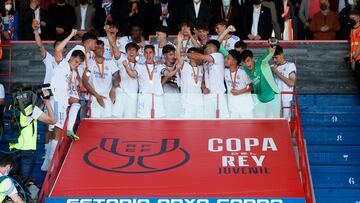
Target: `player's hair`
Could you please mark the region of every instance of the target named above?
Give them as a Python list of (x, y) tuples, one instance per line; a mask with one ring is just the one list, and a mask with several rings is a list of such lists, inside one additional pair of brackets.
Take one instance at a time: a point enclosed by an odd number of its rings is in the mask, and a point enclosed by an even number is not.
[(248, 49), (247, 48), (247, 44), (242, 40), (240, 40), (236, 42), (234, 46), (236, 47), (234, 48), (240, 48), (244, 50)]
[(166, 34), (167, 37), (168, 35), (168, 29), (164, 26), (158, 26), (155, 30), (155, 32), (161, 32)]
[(118, 28), (118, 23), (115, 21), (106, 21), (105, 25), (107, 25), (111, 27), (115, 27)]
[(242, 61), (245, 61), (248, 57), (253, 58), (253, 52), (249, 50), (244, 50), (241, 55)]
[(206, 43), (206, 45), (210, 45), (210, 44), (215, 46), (217, 49), (218, 51), (220, 48), (220, 42), (219, 42), (216, 40), (212, 40), (214, 39), (210, 40)]
[(10, 165), (10, 167), (13, 167), (15, 163), (10, 154), (1, 153), (0, 156), (0, 167), (7, 167), (5, 166)]
[(139, 50), (139, 46), (134, 42), (129, 42), (131, 43), (127, 43), (125, 47), (126, 52), (127, 51), (132, 48), (135, 48), (137, 52)]
[(175, 47), (171, 45), (165, 45), (162, 50), (162, 53), (163, 55), (173, 51), (174, 53), (176, 51)]
[(155, 53), (155, 49), (154, 46), (150, 44), (151, 45), (145, 45), (144, 47), (144, 51), (147, 49), (152, 49)]
[(83, 51), (79, 50), (76, 50), (72, 52), (71, 57), (76, 58), (78, 57), (82, 62), (85, 60), (85, 55)]
[(242, 56), (239, 52), (234, 49), (233, 49), (229, 51), (228, 50), (229, 55), (230, 55), (237, 61), (237, 65), (238, 65), (240, 64), (242, 60)]
[(82, 38), (82, 43), (86, 42), (88, 40), (97, 40), (98, 39), (96, 35), (95, 34), (91, 32), (88, 32), (84, 34)]
[(198, 53), (203, 54), (204, 52), (202, 48), (192, 47), (188, 49), (187, 53)]
[(96, 44), (99, 45), (103, 45), (104, 47), (104, 44), (105, 46), (104, 41), (100, 40), (97, 40)]
[(283, 51), (283, 48), (279, 45), (277, 45), (274, 53), (274, 57), (275, 56), (285, 53)]
[(221, 20), (217, 22), (216, 22), (214, 26), (214, 28), (218, 25), (220, 25), (227, 26), (227, 22), (225, 20)]
[(196, 29), (198, 30), (202, 30), (209, 31), (209, 27), (208, 24), (204, 23), (200, 23), (196, 25)]

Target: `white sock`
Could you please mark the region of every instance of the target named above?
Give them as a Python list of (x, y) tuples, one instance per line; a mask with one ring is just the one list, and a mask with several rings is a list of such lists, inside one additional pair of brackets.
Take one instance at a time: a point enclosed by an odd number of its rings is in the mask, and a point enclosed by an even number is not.
[(50, 141), (52, 142), (49, 142), (49, 155), (48, 153), (49, 157), (49, 158), (50, 163), (54, 155), (54, 153), (56, 149), (57, 143), (58, 145), (58, 140), (54, 140), (56, 139)]
[(74, 125), (76, 121), (78, 112), (79, 112), (81, 105), (78, 103), (73, 103), (70, 108), (69, 115), (68, 123), (67, 128), (67, 130), (69, 130), (73, 131)]

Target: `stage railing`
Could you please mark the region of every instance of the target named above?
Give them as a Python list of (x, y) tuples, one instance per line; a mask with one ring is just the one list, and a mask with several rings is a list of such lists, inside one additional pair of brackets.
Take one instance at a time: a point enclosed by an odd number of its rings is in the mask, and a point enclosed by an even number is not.
[[(276, 95), (275, 99), (264, 108), (272, 108), (271, 111), (273, 116), (268, 118), (274, 119), (286, 116), (283, 112), (287, 109), (289, 110), (287, 113), (291, 128), (291, 135), (295, 135), (296, 141), (298, 147), (299, 161), (299, 166), (301, 173), (301, 181), (306, 197), (306, 203), (313, 203), (314, 201), (310, 172), (304, 139), (302, 131), (299, 107), (298, 102), (298, 94), (291, 92), (282, 92), (281, 95)], [(167, 108), (172, 110), (173, 115), (175, 115), (180, 112), (175, 108), (179, 106), (184, 107), (184, 105), (195, 105), (194, 108), (202, 106), (204, 102), (209, 102), (213, 108), (209, 110), (213, 112), (212, 117), (192, 118), (178, 115), (178, 119), (231, 119), (237, 119), (235, 118), (220, 118), (223, 114), (221, 105), (225, 102), (227, 106), (232, 99), (231, 95), (213, 94), (206, 95), (198, 94), (166, 94), (161, 96), (152, 94), (136, 94), (136, 100), (140, 99), (144, 99), (144, 102), (149, 101), (148, 107), (148, 111), (142, 119), (154, 119), (158, 117), (157, 110), (159, 98), (163, 100), (167, 100), (168, 107)], [(59, 140), (54, 156), (39, 195), (38, 203), (43, 203), (49, 195), (59, 173), (70, 146), (71, 142), (66, 136), (67, 126), (67, 121), (66, 121), (62, 135)], [(256, 95), (249, 94), (242, 98), (238, 96), (233, 96), (241, 99), (239, 100), (233, 100), (233, 102), (243, 102), (249, 99), (251, 99), (246, 101), (254, 102), (253, 109), (255, 113), (257, 105), (262, 105), (262, 103), (256, 100)], [(294, 101), (288, 106), (284, 106), (283, 99), (284, 95), (292, 95)], [(89, 102), (81, 108), (89, 111)], [(260, 112), (263, 113), (264, 106), (261, 106)], [(244, 105), (246, 108), (245, 104), (239, 103), (239, 106)], [(253, 119), (249, 117), (244, 119)], [(263, 117), (254, 117), (257, 118), (265, 118)], [(175, 119), (172, 115), (171, 119)], [(144, 103), (143, 107), (147, 105)], [(92, 116), (89, 113), (88, 116)], [(192, 110), (191, 107), (187, 106)]]
[(301, 179), (303, 188), (305, 195), (306, 203), (315, 203), (315, 197), (313, 192), (313, 188), (310, 170), (307, 153), (306, 149), (305, 142), (302, 130), (302, 126), (300, 113), (298, 99), (298, 94), (294, 92), (281, 92), (282, 97), (286, 95), (292, 95), (293, 101), (290, 106), (284, 106), (282, 102), (281, 107), (281, 113), (283, 114), (284, 110), (288, 109), (291, 113), (291, 117), (289, 121), (292, 136), (295, 135), (299, 159), (299, 166), (301, 174)]

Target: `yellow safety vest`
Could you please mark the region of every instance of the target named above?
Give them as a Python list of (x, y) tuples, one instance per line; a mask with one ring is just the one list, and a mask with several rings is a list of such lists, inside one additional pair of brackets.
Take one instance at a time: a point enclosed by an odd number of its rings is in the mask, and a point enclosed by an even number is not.
[(14, 149), (21, 150), (36, 150), (37, 136), (37, 120), (33, 119), (29, 117), (32, 113), (33, 109), (33, 105), (30, 105), (24, 109), (27, 116), (24, 115), (22, 111), (20, 114), (20, 121), (21, 131), (20, 135), (18, 139), (18, 143), (11, 143), (9, 144), (10, 150)]

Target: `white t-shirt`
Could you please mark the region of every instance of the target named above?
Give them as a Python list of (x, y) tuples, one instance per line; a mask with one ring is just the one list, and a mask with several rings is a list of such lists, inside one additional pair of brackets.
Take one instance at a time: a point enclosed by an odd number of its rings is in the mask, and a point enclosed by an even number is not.
[[(62, 102), (63, 104), (67, 104), (68, 102), (70, 90), (72, 91), (76, 90), (76, 85), (77, 87), (76, 80), (76, 71), (72, 70), (71, 70), (69, 62), (65, 59), (64, 59), (58, 64), (55, 63), (53, 76), (51, 80), (51, 86), (55, 101)], [(70, 87), (69, 85), (70, 82)]]
[(149, 69), (150, 75), (153, 70), (154, 70), (152, 80), (150, 80), (149, 74), (148, 72), (145, 64), (140, 64), (136, 66), (136, 70), (138, 74), (139, 90), (140, 93), (150, 94), (161, 95), (164, 93), (163, 90), (161, 83), (161, 75), (162, 69), (166, 68), (162, 65), (157, 65), (149, 64), (147, 65)]
[[(111, 53), (110, 44), (107, 37), (101, 37), (98, 39), (104, 42), (104, 58), (107, 60), (113, 59), (113, 57)], [(118, 37), (116, 41), (116, 44), (120, 51), (121, 51), (121, 38)], [(125, 43), (124, 47), (125, 49), (125, 45), (126, 45)], [(125, 53), (124, 51), (123, 53)]]
[(5, 99), (5, 91), (4, 87), (0, 82), (0, 99)]
[(79, 65), (78, 70), (80, 77), (84, 76), (83, 75), (84, 69), (85, 71), (86, 64), (89, 64), (91, 60), (94, 60), (94, 52), (92, 51), (88, 52), (90, 53), (85, 53), (85, 47), (81, 45), (76, 45), (75, 47), (68, 52), (65, 58), (66, 58), (66, 61), (69, 61), (71, 57), (71, 54), (76, 50), (81, 50), (85, 55), (86, 56), (84, 61), (83, 63)]
[[(224, 39), (221, 44), (223, 45), (223, 46), (226, 50), (230, 50), (235, 49), (235, 43), (239, 41), (240, 39), (239, 37), (235, 35), (231, 35), (231, 37), (230, 38), (226, 40)], [(213, 39), (217, 40), (218, 36), (212, 36), (211, 39)]]
[[(91, 84), (95, 91), (100, 95), (104, 97), (108, 98), (112, 87), (112, 77), (115, 72), (118, 71), (116, 63), (112, 59), (110, 60), (106, 60), (105, 58), (104, 63), (96, 64), (96, 60), (92, 60), (89, 65), (89, 69), (91, 80)], [(104, 68), (104, 70), (101, 69)]]
[[(184, 65), (181, 71), (181, 92), (186, 94), (189, 93), (197, 93), (201, 94), (202, 93), (201, 88), (201, 86), (203, 78), (204, 71), (202, 66), (200, 66), (192, 67), (188, 62), (184, 62)], [(198, 78), (197, 85), (195, 82), (195, 74), (198, 74)]]
[[(164, 63), (165, 62), (165, 58), (162, 53), (163, 47), (160, 47), (160, 44), (154, 44), (155, 50), (155, 54), (154, 59), (156, 62), (160, 62)], [(175, 48), (177, 47), (172, 43), (168, 41), (167, 45), (171, 45)]]
[[(277, 70), (281, 73), (284, 77), (289, 78), (292, 73), (296, 73), (296, 67), (294, 63), (290, 62), (286, 62), (285, 64), (278, 66)], [(280, 90), (280, 91), (287, 92), (293, 92), (294, 88), (289, 86), (278, 77), (275, 74), (275, 80)], [(288, 95), (286, 94), (282, 96), (282, 97), (288, 101), (291, 101), (292, 99), (292, 95)]]
[(44, 59), (42, 60), (44, 64), (46, 69), (45, 76), (43, 84), (49, 84), (51, 81), (52, 75), (53, 77), (53, 72), (55, 60), (53, 56), (48, 52), (46, 52), (46, 55)]
[[(246, 88), (251, 82), (248, 76), (244, 70), (240, 67), (237, 71), (238, 72), (232, 72), (231, 72), (229, 68), (226, 68), (225, 71), (225, 82), (227, 87), (228, 93), (233, 89), (233, 80), (235, 83), (235, 89), (238, 90)], [(235, 74), (235, 73), (236, 73), (236, 77)], [(231, 77), (230, 75), (231, 73)], [(235, 79), (236, 78), (236, 81)]]
[[(133, 78), (129, 76), (123, 64), (123, 61), (129, 60), (123, 55), (121, 55), (120, 59), (119, 59), (116, 61), (117, 65), (120, 75), (121, 78), (120, 87), (121, 92), (132, 94), (137, 94), (138, 92), (138, 80), (137, 78)], [(138, 65), (137, 63), (133, 63), (131, 62), (129, 63), (130, 67), (128, 68), (135, 70)]]
[(206, 87), (210, 90), (210, 94), (222, 94), (226, 91), (224, 83), (224, 69), (225, 71), (224, 64), (224, 59), (223, 55), (217, 52), (209, 55), (214, 59), (214, 63), (207, 63), (204, 65), (205, 71), (205, 81)]
[[(17, 193), (18, 193), (18, 192), (13, 182), (10, 178), (5, 178), (7, 179), (4, 179), (2, 183), (4, 186), (3, 191), (0, 191), (0, 193), (1, 193), (5, 196), (9, 196), (9, 197)], [(0, 177), (4, 176), (1, 173), (0, 172)]]
[[(119, 48), (122, 53), (126, 53), (126, 49), (125, 48), (128, 43), (132, 42), (132, 40), (131, 36), (125, 36), (120, 38), (120, 48)], [(141, 63), (145, 63), (145, 59), (146, 61), (144, 54), (144, 48), (140, 48), (138, 52), (138, 54), (139, 60), (136, 62)]]
[(194, 47), (194, 46), (190, 38), (188, 39), (184, 39), (182, 42), (181, 52), (186, 53), (190, 47), (191, 48)]

